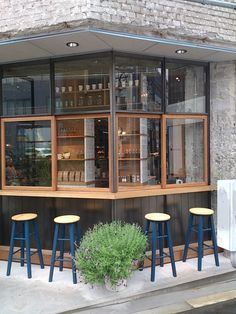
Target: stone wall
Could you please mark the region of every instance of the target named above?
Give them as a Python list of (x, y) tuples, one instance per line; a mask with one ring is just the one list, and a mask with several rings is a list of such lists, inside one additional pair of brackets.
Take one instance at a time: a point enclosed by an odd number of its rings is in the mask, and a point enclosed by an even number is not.
[[(219, 63), (211, 63), (211, 81), (210, 85), (211, 91), (210, 114), (210, 154), (211, 184), (217, 184), (217, 180), (222, 179), (236, 179), (236, 62), (223, 62)], [(217, 207), (217, 194), (215, 191), (212, 195), (212, 207), (216, 209)]]
[(0, 12), (4, 12), (0, 20), (0, 39), (12, 38), (21, 35), (26, 35), (35, 33), (50, 32), (56, 30), (64, 30), (70, 28), (75, 28), (81, 26), (91, 26), (143, 34), (160, 36), (166, 38), (172, 38), (217, 43), (222, 45), (231, 46), (236, 42), (236, 15), (233, 9), (210, 6), (184, 0), (155, 0), (151, 1), (143, 0), (63, 0), (24, 0), (20, 1), (14, 0), (0, 0)]
[(218, 179), (236, 179), (236, 62), (224, 62), (220, 63), (211, 63), (211, 96), (210, 113), (210, 143), (211, 158), (210, 162), (211, 168), (211, 177), (212, 183), (216, 183)]

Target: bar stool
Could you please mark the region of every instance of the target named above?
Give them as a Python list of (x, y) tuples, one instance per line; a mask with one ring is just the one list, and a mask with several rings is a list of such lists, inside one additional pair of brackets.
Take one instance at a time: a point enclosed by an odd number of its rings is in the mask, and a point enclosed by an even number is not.
[[(25, 213), (23, 214), (18, 214), (11, 217), (12, 223), (10, 243), (7, 270), (7, 276), (9, 276), (11, 272), (11, 268), (13, 259), (13, 255), (20, 251), (20, 258), (15, 258), (14, 261), (16, 260), (20, 261), (21, 266), (25, 266), (24, 265), (25, 260), (27, 264), (27, 270), (28, 278), (32, 278), (31, 265), (31, 255), (38, 253), (39, 260), (41, 269), (45, 268), (44, 267), (43, 257), (41, 247), (39, 236), (38, 225), (36, 218), (37, 218), (37, 214), (33, 213)], [(34, 231), (33, 232), (37, 248), (35, 251), (31, 251), (30, 244), (30, 235), (31, 237), (30, 229), (30, 225), (32, 225)], [(14, 248), (15, 240), (20, 240), (20, 248), (14, 252)], [(19, 233), (17, 229), (22, 229)], [(26, 258), (24, 257), (26, 252)]]
[[(219, 266), (218, 251), (213, 217), (214, 212), (212, 209), (204, 208), (190, 208), (189, 211), (188, 227), (186, 235), (186, 239), (185, 244), (183, 256), (183, 262), (185, 262), (187, 257), (188, 249), (189, 248), (198, 253), (198, 271), (202, 271), (202, 259), (204, 255), (204, 249), (213, 249), (214, 253), (215, 261), (216, 266)], [(192, 230), (198, 233), (198, 245), (197, 249), (192, 248), (189, 246), (191, 237)], [(212, 242), (212, 246), (204, 243), (204, 231), (208, 231)], [(204, 228), (204, 219), (208, 221), (208, 226)], [(193, 218), (197, 219), (197, 224), (193, 226)]]
[[(54, 265), (56, 261), (59, 261), (59, 271), (63, 271), (63, 262), (67, 260), (68, 261), (72, 261), (72, 273), (73, 283), (75, 284), (77, 283), (76, 268), (74, 260), (75, 254), (75, 241), (76, 239), (78, 244), (80, 240), (80, 227), (79, 220), (80, 222), (80, 217), (76, 215), (62, 215), (64, 216), (59, 216), (54, 219), (55, 225), (52, 253), (50, 265), (49, 282), (52, 282), (53, 279)], [(70, 244), (70, 249), (71, 259), (64, 259), (64, 242), (69, 240)], [(60, 254), (56, 258), (56, 250), (58, 240), (59, 242)], [(65, 232), (66, 226), (68, 226), (69, 232), (69, 238), (65, 238)], [(75, 236), (75, 232), (78, 234)]]
[[(146, 256), (151, 262), (151, 281), (155, 281), (155, 272), (156, 260), (160, 258), (160, 266), (163, 267), (164, 265), (164, 257), (170, 257), (172, 269), (173, 276), (175, 277), (177, 276), (176, 271), (174, 256), (169, 222), (171, 217), (167, 214), (161, 213), (150, 213), (145, 215), (146, 222), (145, 235), (151, 234), (152, 243), (151, 246), (151, 251), (152, 253), (151, 258)], [(163, 241), (165, 238), (167, 241), (167, 246), (169, 249), (169, 254), (165, 253), (163, 249), (164, 245)], [(159, 255), (156, 254), (157, 246), (157, 239), (159, 244)], [(150, 225), (152, 230), (149, 232)]]

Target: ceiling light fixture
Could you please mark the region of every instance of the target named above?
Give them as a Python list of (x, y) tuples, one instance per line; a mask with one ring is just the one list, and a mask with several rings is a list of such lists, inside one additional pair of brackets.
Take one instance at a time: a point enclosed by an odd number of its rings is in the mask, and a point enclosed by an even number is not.
[(79, 45), (79, 43), (75, 42), (67, 42), (66, 45), (71, 48), (78, 47)]
[(187, 50), (183, 49), (179, 49), (174, 52), (177, 54), (183, 54), (187, 53)]

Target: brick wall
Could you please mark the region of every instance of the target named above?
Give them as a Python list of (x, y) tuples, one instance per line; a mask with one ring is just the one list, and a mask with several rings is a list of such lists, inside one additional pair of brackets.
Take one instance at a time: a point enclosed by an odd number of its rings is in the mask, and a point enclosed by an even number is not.
[(0, 0), (0, 12), (4, 12), (1, 17), (0, 22), (0, 38), (10, 38), (19, 35), (46, 32), (68, 28), (69, 27), (74, 28), (82, 25), (85, 26), (90, 25), (98, 27), (132, 32), (160, 36), (167, 38), (179, 38), (198, 41), (208, 42), (216, 42), (230, 46), (236, 42), (236, 15), (234, 10), (225, 8), (200, 4), (183, 0), (155, 0), (151, 1), (143, 0), (64, 0), (24, 0), (20, 1), (14, 0)]

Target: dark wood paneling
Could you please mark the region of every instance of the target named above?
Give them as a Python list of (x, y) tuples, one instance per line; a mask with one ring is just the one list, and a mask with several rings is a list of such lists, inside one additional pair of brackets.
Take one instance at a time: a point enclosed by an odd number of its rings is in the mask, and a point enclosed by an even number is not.
[[(79, 199), (65, 199), (63, 198), (59, 199), (51, 198), (17, 197), (2, 197), (1, 216), (0, 245), (9, 245), (11, 221), (11, 217), (15, 214), (26, 212), (34, 212), (38, 214), (39, 230), (43, 249), (51, 249), (54, 229), (54, 218), (59, 215), (72, 214), (78, 214), (81, 218), (81, 224), (82, 234), (89, 228), (90, 228), (95, 224), (99, 222), (111, 222), (111, 200)], [(32, 247), (34, 247), (34, 243), (32, 243)]]
[[(53, 219), (58, 215), (71, 214), (78, 214), (81, 218), (81, 224), (82, 234), (89, 228), (93, 227), (94, 224), (101, 222), (109, 222), (112, 220), (119, 220), (131, 223), (137, 223), (144, 228), (145, 220), (144, 215), (150, 212), (164, 212), (171, 215), (171, 227), (173, 242), (175, 246), (184, 244), (185, 235), (188, 219), (188, 210), (192, 207), (210, 207), (210, 192), (203, 192), (199, 193), (181, 194), (174, 195), (145, 197), (119, 200), (77, 199), (51, 198), (21, 197), (1, 197), (2, 206), (0, 212), (1, 217), (0, 222), (0, 245), (9, 245), (11, 216), (18, 213), (27, 212), (36, 212), (38, 215), (39, 226), (43, 249), (51, 249), (53, 235), (54, 225)], [(195, 235), (193, 241), (197, 240)]]

